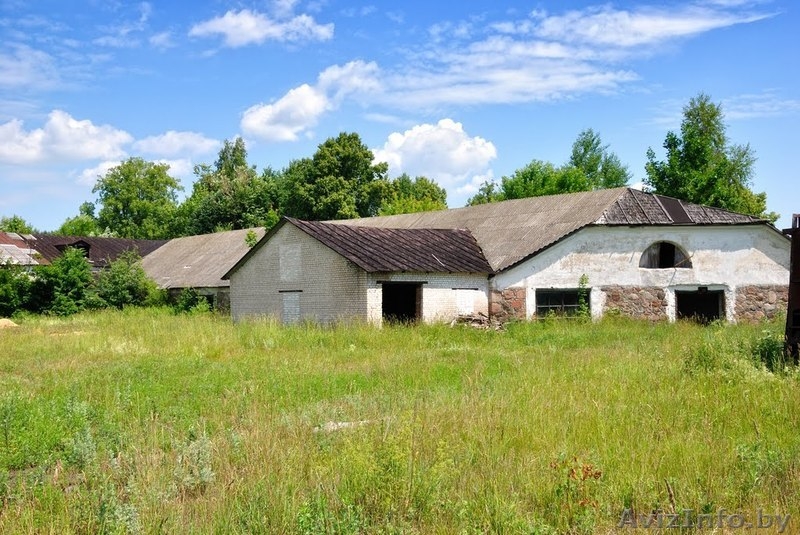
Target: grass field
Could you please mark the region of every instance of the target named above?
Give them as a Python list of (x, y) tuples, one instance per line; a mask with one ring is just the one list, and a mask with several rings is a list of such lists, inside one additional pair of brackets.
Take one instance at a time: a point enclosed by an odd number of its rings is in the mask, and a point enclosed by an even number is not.
[(740, 514), (754, 522), (758, 513), (791, 515), (784, 532), (800, 532), (800, 374), (794, 370), (771, 374), (752, 355), (783, 330), (782, 324), (701, 327), (690, 324), (652, 324), (613, 318), (596, 323), (557, 320), (511, 325), (503, 332), (444, 326), (396, 327), (282, 327), (268, 320), (235, 324), (218, 315), (175, 315), (165, 310), (133, 310), (83, 314), (67, 319), (23, 317), (18, 328), (0, 330), (0, 533), (652, 533), (631, 521), (657, 511), (680, 513), (695, 522), (705, 515)]

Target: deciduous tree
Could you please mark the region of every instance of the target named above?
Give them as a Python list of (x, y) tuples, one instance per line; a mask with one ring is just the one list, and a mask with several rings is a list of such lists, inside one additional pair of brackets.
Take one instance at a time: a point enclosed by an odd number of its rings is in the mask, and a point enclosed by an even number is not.
[(173, 237), (178, 233), (174, 226), (178, 206), (176, 197), (181, 188), (177, 180), (168, 174), (169, 165), (146, 161), (142, 158), (132, 157), (111, 169), (99, 179), (93, 190), (98, 196), (98, 201), (101, 206), (97, 217), (99, 228), (108, 229), (118, 237), (145, 239), (164, 239)]
[(666, 151), (666, 160), (658, 160), (652, 148), (647, 151), (646, 177), (645, 183), (657, 193), (697, 203), (766, 218), (775, 221), (778, 214), (766, 212), (766, 194), (752, 192), (753, 165), (757, 159), (749, 145), (731, 145), (727, 137), (721, 104), (715, 104), (707, 94), (701, 93), (684, 106), (680, 134), (669, 131), (663, 145)]
[(373, 164), (374, 155), (356, 133), (342, 133), (335, 138), (330, 138), (320, 145), (312, 158), (293, 161), (284, 173), (282, 197), (284, 201), (282, 208), (286, 215), (310, 220), (343, 219), (376, 215), (389, 193), (390, 187), (387, 177), (388, 165), (384, 163)]

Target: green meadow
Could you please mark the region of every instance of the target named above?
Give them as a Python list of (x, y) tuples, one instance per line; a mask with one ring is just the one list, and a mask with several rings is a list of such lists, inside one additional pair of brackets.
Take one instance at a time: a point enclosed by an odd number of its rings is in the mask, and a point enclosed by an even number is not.
[[(214, 314), (179, 315), (160, 309), (132, 309), (116, 312), (83, 313), (69, 318), (22, 317), (18, 327), (0, 330), (0, 533), (654, 533), (643, 525), (648, 515), (679, 513), (692, 522), (736, 513), (754, 522), (758, 514), (790, 516), (785, 533), (800, 532), (800, 373), (772, 359), (783, 328), (782, 321), (757, 325), (654, 324), (611, 317), (598, 323), (558, 319), (508, 325), (503, 332), (445, 325), (377, 328), (361, 325), (283, 327), (268, 319), (237, 324)], [(723, 526), (705, 532), (740, 532)]]

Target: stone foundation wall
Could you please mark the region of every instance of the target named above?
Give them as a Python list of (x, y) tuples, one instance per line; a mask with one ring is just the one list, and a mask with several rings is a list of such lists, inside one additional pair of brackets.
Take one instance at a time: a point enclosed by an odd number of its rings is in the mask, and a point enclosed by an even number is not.
[(507, 288), (500, 291), (496, 290), (491, 290), (490, 313), (490, 317), (502, 322), (512, 319), (526, 319), (526, 288)]
[(667, 320), (667, 303), (664, 289), (657, 287), (651, 287), (605, 286), (600, 289), (605, 295), (605, 302), (604, 313), (615, 312), (624, 316), (655, 321)]
[(757, 322), (766, 319), (774, 318), (778, 313), (787, 311), (788, 297), (788, 286), (776, 285), (766, 286), (741, 286), (736, 289), (735, 316), (737, 320), (742, 321)]

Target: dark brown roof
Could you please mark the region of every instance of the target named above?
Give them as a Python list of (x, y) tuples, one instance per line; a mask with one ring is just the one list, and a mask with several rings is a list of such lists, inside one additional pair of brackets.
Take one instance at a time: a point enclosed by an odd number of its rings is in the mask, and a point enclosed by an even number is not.
[(475, 239), (468, 230), (458, 229), (399, 229), (347, 226), (285, 218), (290, 223), (368, 272), (486, 273), (492, 273), (491, 269)]
[(526, 198), (446, 210), (329, 222), (338, 225), (396, 229), (451, 228), (468, 229), (476, 240), (495, 273), (507, 269), (540, 252), (585, 227), (592, 225), (693, 225), (768, 224), (764, 220), (719, 209), (696, 205), (686, 202), (629, 188), (624, 187), (584, 192)]
[(603, 217), (598, 220), (597, 224), (618, 225), (671, 225), (736, 224), (763, 223), (764, 220), (750, 216), (727, 211), (722, 209), (699, 205), (673, 198), (644, 192), (626, 187), (624, 191), (605, 211)]
[(39, 252), (43, 260), (39, 263), (49, 263), (61, 256), (67, 247), (79, 247), (88, 250), (88, 259), (94, 268), (103, 268), (116, 259), (124, 252), (134, 249), (142, 258), (165, 244), (168, 240), (143, 240), (119, 238), (101, 237), (60, 236), (45, 234), (35, 234), (32, 239), (27, 240), (29, 246)]

